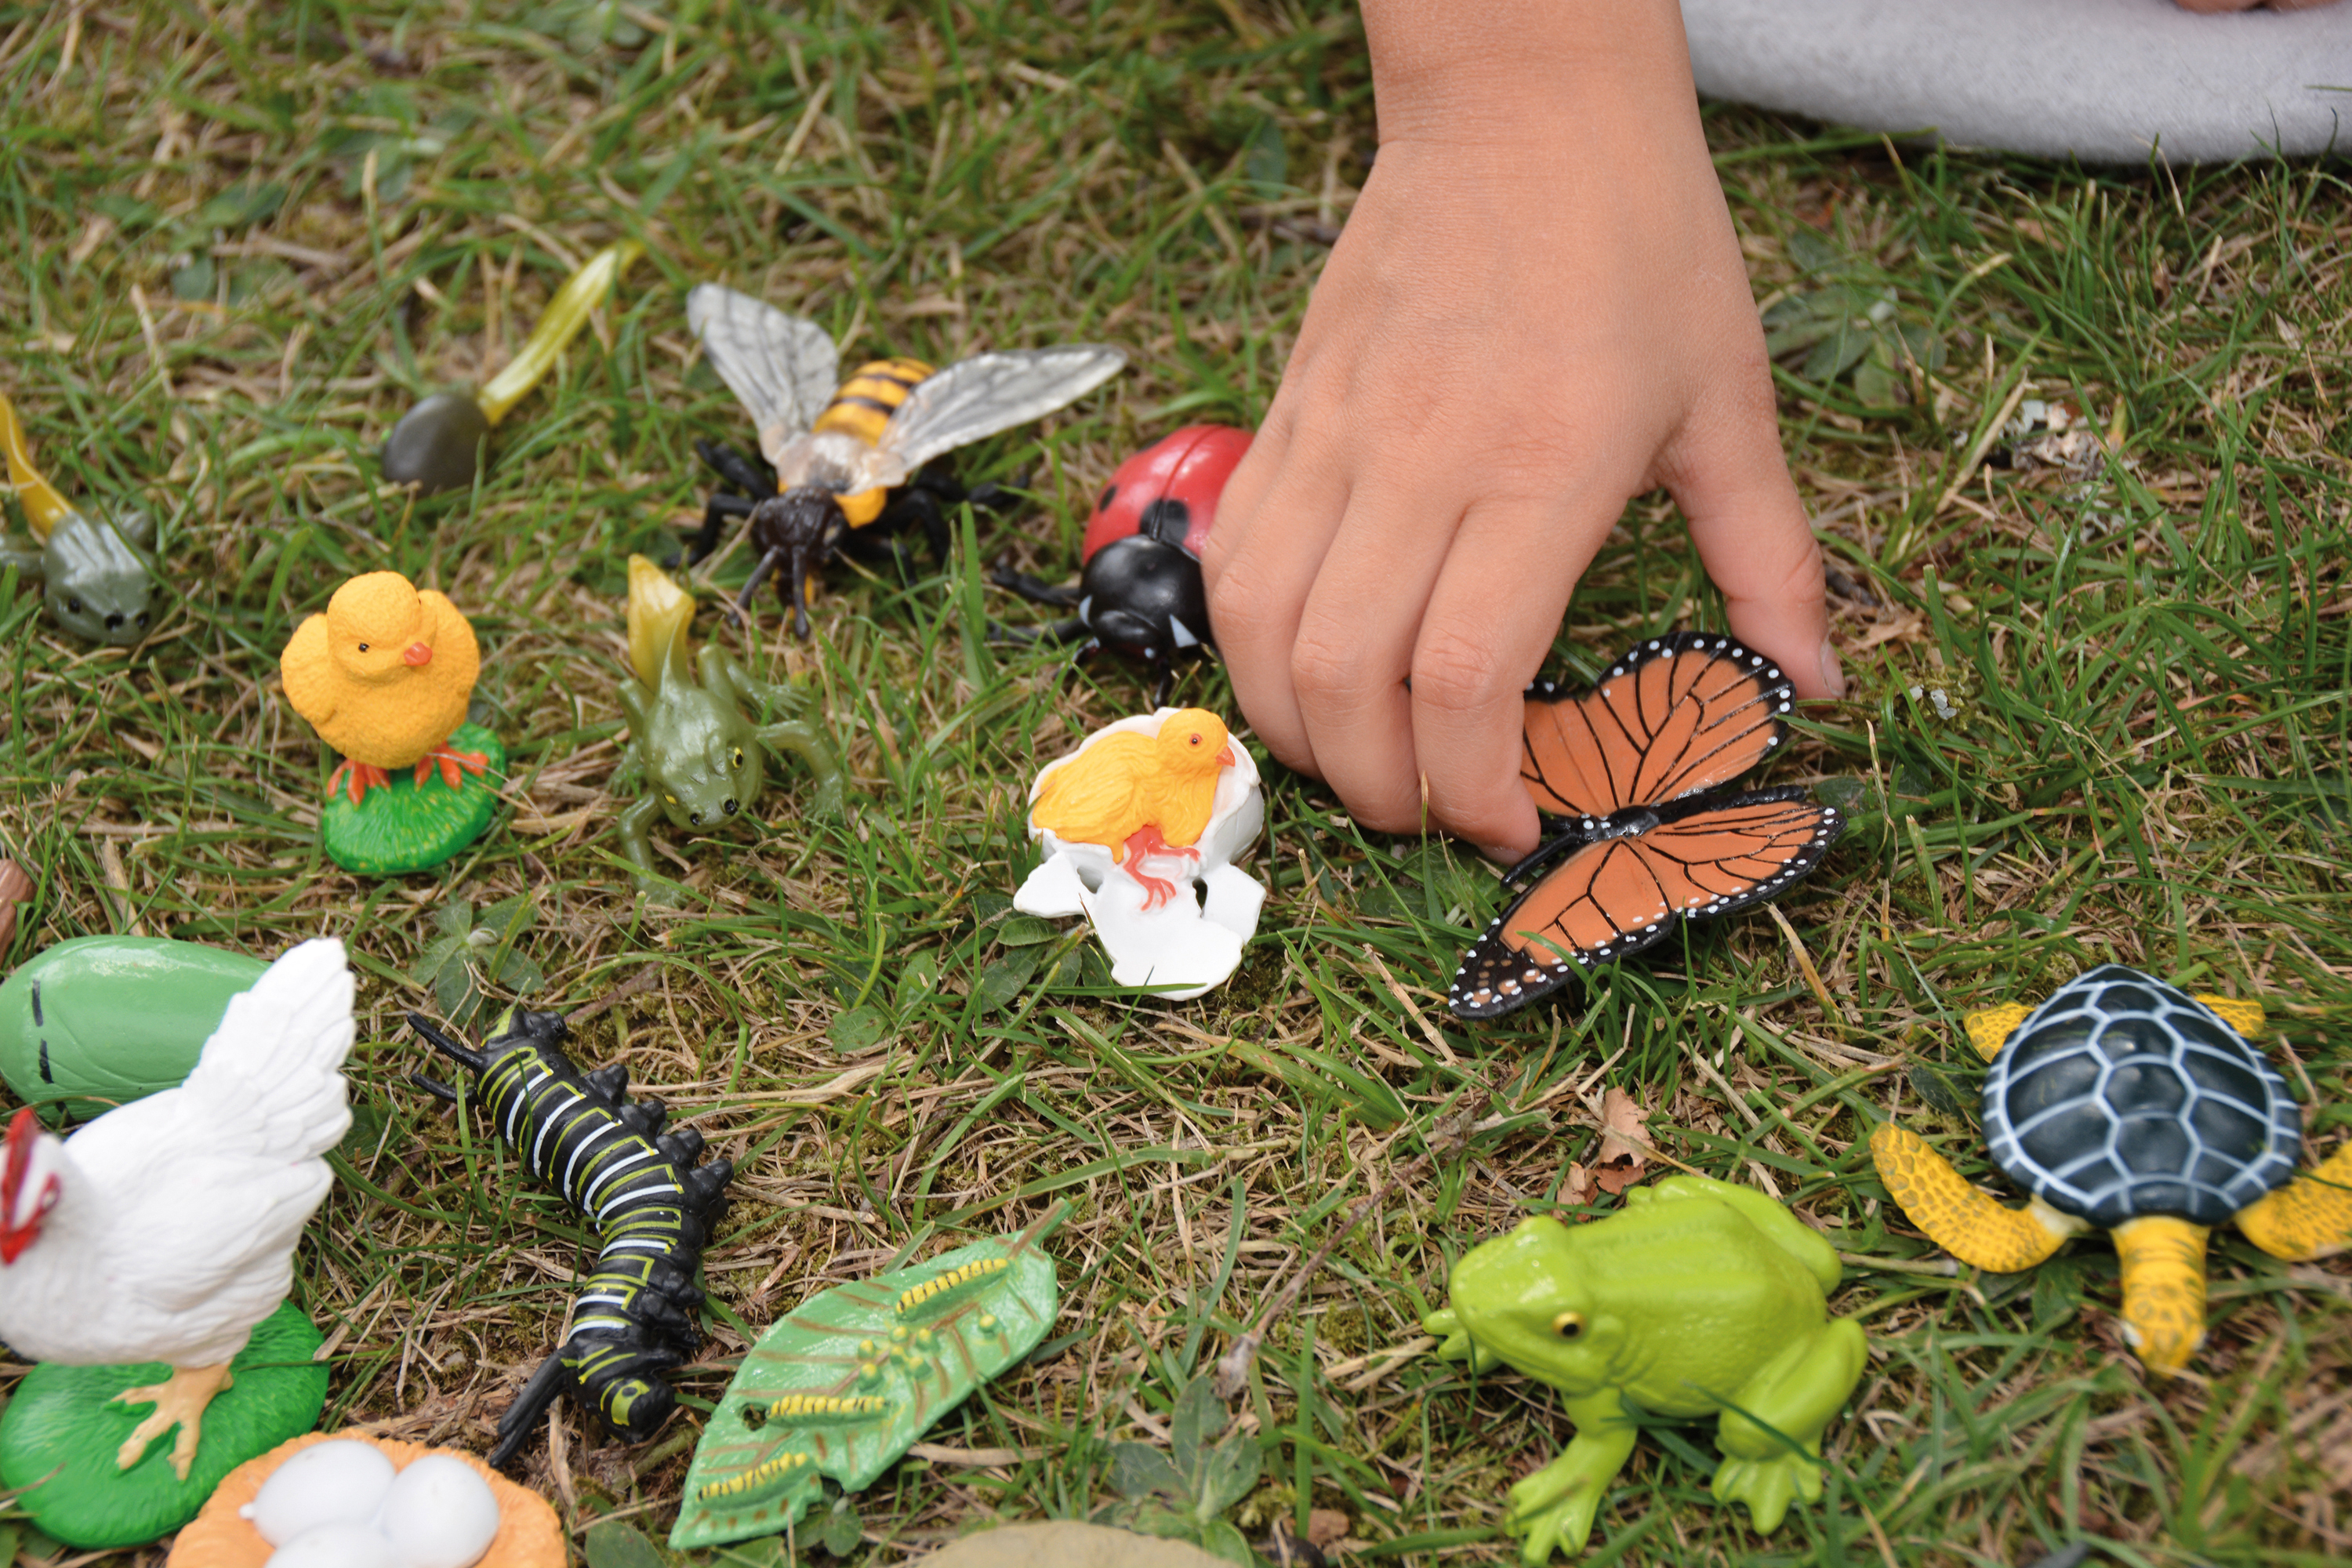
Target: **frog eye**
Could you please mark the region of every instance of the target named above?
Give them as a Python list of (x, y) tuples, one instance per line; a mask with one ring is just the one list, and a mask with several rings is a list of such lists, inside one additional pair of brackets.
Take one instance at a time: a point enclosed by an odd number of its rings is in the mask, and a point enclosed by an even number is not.
[(745, 754), (742, 748), (737, 747), (730, 752), (730, 770), (739, 771), (745, 766)]
[(679, 805), (678, 797), (673, 793), (665, 792), (664, 797), (667, 804), (672, 806)]
[(1575, 1311), (1565, 1311), (1553, 1320), (1552, 1326), (1554, 1331), (1562, 1338), (1571, 1340), (1580, 1337), (1585, 1329), (1585, 1320), (1582, 1314)]

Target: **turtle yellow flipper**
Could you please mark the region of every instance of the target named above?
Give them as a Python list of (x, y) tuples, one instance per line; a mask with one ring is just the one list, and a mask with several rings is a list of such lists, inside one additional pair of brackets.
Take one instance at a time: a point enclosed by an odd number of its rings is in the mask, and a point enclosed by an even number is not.
[(2011, 1210), (1976, 1190), (1918, 1138), (1889, 1124), (1874, 1132), (1871, 1148), (1883, 1183), (1911, 1220), (1955, 1256), (1985, 1269), (2011, 1272), (2047, 1258), (2069, 1236), (2090, 1228), (2109, 1231), (2122, 1261), (2123, 1314), (2131, 1343), (2152, 1375), (2179, 1373), (2204, 1338), (2206, 1243), (2210, 1228), (2233, 1220), (2254, 1244), (2283, 1258), (2302, 1258), (2352, 1246), (2352, 1148), (2300, 1178), (2301, 1114), (2285, 1082), (2252, 1041), (2264, 1025), (2260, 1004), (2188, 993), (2121, 965), (2088, 971), (2033, 1009), (2009, 1004), (1968, 1016), (1968, 1037), (1991, 1065), (1982, 1097), (1983, 1123), (1994, 1164), (2032, 1195), (2026, 1209)]
[(2018, 1273), (2048, 1259), (2082, 1225), (2034, 1200), (2022, 1209), (2011, 1209), (1975, 1188), (1918, 1136), (1889, 1121), (1874, 1131), (1870, 1146), (1882, 1182), (1906, 1216), (1953, 1256), (1977, 1268), (1998, 1273)]

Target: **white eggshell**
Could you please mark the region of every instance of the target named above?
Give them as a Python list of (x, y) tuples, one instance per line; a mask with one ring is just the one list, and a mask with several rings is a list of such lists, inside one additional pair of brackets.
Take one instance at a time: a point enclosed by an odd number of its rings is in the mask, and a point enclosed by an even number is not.
[(323, 1525), (337, 1523), (366, 1524), (372, 1521), (394, 1479), (395, 1465), (383, 1451), (364, 1442), (343, 1440), (313, 1445), (289, 1458), (239, 1511), (268, 1543), (279, 1547)]
[(372, 1524), (331, 1523), (310, 1531), (279, 1546), (268, 1561), (266, 1568), (403, 1568), (403, 1563), (389, 1541)]
[(383, 1501), (377, 1521), (384, 1536), (393, 1543), (399, 1568), (468, 1568), (487, 1552), (501, 1526), (498, 1502), (488, 1483), (468, 1464), (447, 1455), (426, 1455), (400, 1470)]

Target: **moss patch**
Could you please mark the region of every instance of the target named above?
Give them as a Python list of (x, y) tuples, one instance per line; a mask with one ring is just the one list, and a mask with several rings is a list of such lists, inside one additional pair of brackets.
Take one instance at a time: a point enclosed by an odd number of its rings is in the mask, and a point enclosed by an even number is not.
[(452, 790), (442, 782), (437, 769), (421, 787), (408, 769), (394, 770), (390, 786), (372, 789), (356, 806), (341, 789), (327, 802), (322, 817), (322, 837), (329, 857), (346, 870), (364, 875), (391, 876), (431, 868), (452, 858), (481, 834), (495, 812), (508, 757), (501, 742), (490, 731), (470, 722), (459, 728), (446, 743), (449, 750), (484, 753), (489, 761), (486, 773), (461, 773), (459, 788)]
[(129, 1471), (116, 1468), (117, 1449), (152, 1407), (112, 1402), (123, 1389), (161, 1383), (172, 1374), (165, 1363), (83, 1366), (39, 1363), (26, 1375), (0, 1415), (0, 1489), (25, 1490), (20, 1502), (42, 1531), (76, 1548), (99, 1549), (144, 1543), (189, 1521), (230, 1470), (316, 1426), (328, 1389), (328, 1369), (311, 1359), (323, 1342), (319, 1332), (292, 1303), (284, 1303), (256, 1329), (247, 1348), (232, 1363), (234, 1383), (206, 1407), (200, 1443), (189, 1477), (182, 1482), (170, 1462), (176, 1431), (159, 1436)]

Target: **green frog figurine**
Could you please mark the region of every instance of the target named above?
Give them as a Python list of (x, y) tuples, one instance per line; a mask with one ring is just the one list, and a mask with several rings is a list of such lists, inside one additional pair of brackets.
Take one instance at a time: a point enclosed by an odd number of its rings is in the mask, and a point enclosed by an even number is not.
[(1467, 1253), (1454, 1268), (1448, 1307), (1427, 1317), (1423, 1329), (1444, 1339), (1439, 1354), (1469, 1361), (1476, 1372), (1506, 1364), (1559, 1391), (1578, 1434), (1561, 1455), (1510, 1489), (1505, 1521), (1530, 1566), (1546, 1563), (1556, 1546), (1574, 1554), (1585, 1546), (1605, 1490), (1631, 1454), (1638, 1431), (1633, 1414), (1695, 1420), (1716, 1417), (1722, 1460), (1711, 1486), (1718, 1500), (1746, 1503), (1759, 1533), (1778, 1528), (1792, 1498), (1821, 1499), (1821, 1434), (1852, 1393), (1865, 1361), (1864, 1335), (1853, 1321), (1828, 1317), (1824, 1299), (1841, 1277), (1834, 1248), (1763, 1194), (1712, 1179), (1676, 1175), (1627, 1193), (1624, 1210), (1582, 1226), (1538, 1216)]
[[(656, 873), (647, 831), (657, 815), (679, 829), (718, 831), (755, 807), (762, 792), (765, 757), (773, 751), (792, 752), (818, 781), (811, 809), (836, 816), (843, 809), (844, 786), (834, 751), (814, 721), (789, 716), (808, 703), (804, 688), (774, 686), (755, 678), (722, 648), (708, 645), (693, 656), (688, 637), (695, 600), (649, 560), (634, 554), (629, 560), (628, 626), (633, 679), (623, 682), (618, 695), (632, 736), (623, 767), (642, 766), (646, 792), (621, 814), (618, 825), (622, 851), (636, 869), (639, 889), (659, 902), (673, 902), (675, 895)], [(742, 711), (746, 697), (789, 715), (773, 722), (757, 724)]]

